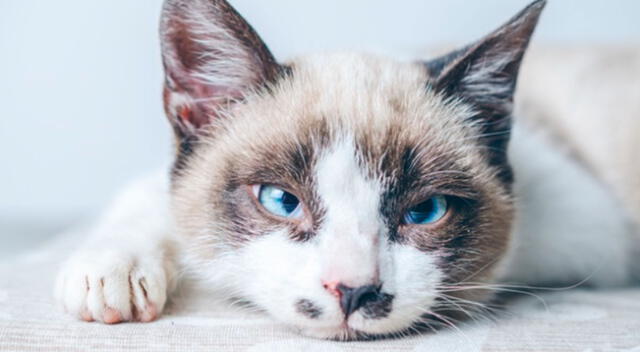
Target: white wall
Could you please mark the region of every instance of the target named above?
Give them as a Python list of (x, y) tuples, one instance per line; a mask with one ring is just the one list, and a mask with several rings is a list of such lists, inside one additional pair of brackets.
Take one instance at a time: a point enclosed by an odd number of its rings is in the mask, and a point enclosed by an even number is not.
[[(162, 79), (156, 30), (161, 0), (0, 0), (0, 235), (2, 222), (28, 221), (25, 225), (75, 219), (97, 211), (120, 185), (135, 176), (163, 165), (170, 159), (170, 133), (161, 110), (160, 89)], [(334, 0), (312, 1), (286, 0), (231, 0), (233, 4), (250, 20), (270, 45), (279, 59), (311, 51), (354, 48), (408, 57), (428, 45), (444, 41), (460, 42), (473, 40), (500, 24), (526, 4), (528, 0), (395, 0)], [(537, 34), (538, 41), (582, 42), (603, 41), (631, 42), (640, 40), (640, 26), (636, 20), (640, 11), (640, 2), (633, 0), (604, 1), (598, 0), (550, 0)]]

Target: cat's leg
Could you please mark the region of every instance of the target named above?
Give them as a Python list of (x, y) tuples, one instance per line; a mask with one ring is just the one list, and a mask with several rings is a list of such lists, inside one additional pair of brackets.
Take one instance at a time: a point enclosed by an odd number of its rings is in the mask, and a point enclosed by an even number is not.
[(116, 323), (124, 321), (139, 321), (146, 322), (156, 319), (162, 311), (169, 291), (175, 286), (175, 259), (176, 243), (172, 238), (171, 223), (168, 208), (168, 181), (159, 175), (134, 183), (119, 196), (83, 245), (64, 263), (58, 275), (55, 290), (56, 298), (68, 313), (87, 321), (98, 321), (106, 323)]

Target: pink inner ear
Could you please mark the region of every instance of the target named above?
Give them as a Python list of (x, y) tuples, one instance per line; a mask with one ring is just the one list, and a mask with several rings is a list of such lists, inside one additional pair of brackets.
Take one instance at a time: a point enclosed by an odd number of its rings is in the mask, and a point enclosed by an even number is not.
[(166, 85), (164, 95), (166, 113), (176, 128), (184, 134), (192, 134), (215, 119), (225, 115), (224, 111), (232, 107), (233, 103), (243, 99), (243, 92), (249, 92), (250, 88), (259, 87), (263, 81), (276, 79), (280, 68), (264, 43), (245, 20), (224, 0), (171, 0), (164, 3), (161, 25), (163, 60), (166, 77)]
[(191, 130), (200, 128), (205, 125), (209, 124), (214, 118), (219, 118), (221, 109), (228, 109), (234, 101), (244, 98), (240, 90), (210, 86), (194, 80), (188, 80), (190, 81), (187, 89), (183, 88), (184, 82), (172, 85), (173, 90), (165, 86), (164, 96), (165, 109), (168, 115), (174, 118), (181, 129), (186, 127)]
[(178, 114), (179, 118), (183, 120), (184, 121), (192, 121), (192, 111), (188, 106), (184, 105), (179, 107), (178, 108), (179, 112)]

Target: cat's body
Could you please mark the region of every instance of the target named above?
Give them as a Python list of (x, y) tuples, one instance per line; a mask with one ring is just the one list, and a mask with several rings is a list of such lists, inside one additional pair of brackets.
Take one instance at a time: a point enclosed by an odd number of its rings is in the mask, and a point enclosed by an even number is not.
[(491, 297), (490, 284), (505, 282), (532, 285), (571, 285), (584, 282), (597, 286), (625, 285), (633, 280), (631, 263), (638, 247), (626, 213), (605, 185), (541, 134), (528, 128), (526, 120), (514, 123), (507, 164), (506, 149), (513, 91), (518, 65), (543, 4), (535, 2), (512, 21), (473, 46), (426, 64), (397, 62), (367, 55), (345, 54), (304, 57), (283, 66), (277, 65), (257, 36), (225, 2), (204, 0), (191, 3), (170, 0), (164, 8), (163, 30), (166, 76), (165, 105), (178, 139), (178, 156), (171, 178), (159, 177), (134, 185), (117, 202), (85, 246), (65, 264), (58, 281), (57, 295), (68, 311), (84, 319), (111, 323), (129, 320), (150, 321), (158, 316), (180, 270), (209, 285), (226, 288), (230, 294), (251, 301), (276, 318), (316, 337), (341, 338), (398, 333), (424, 322), (429, 323), (454, 307), (446, 302), (485, 301)]

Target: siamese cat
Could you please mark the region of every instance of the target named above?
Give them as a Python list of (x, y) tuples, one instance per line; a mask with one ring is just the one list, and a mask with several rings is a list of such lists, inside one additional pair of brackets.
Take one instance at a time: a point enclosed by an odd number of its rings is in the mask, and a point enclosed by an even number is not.
[(330, 339), (348, 339), (399, 334), (424, 326), (434, 326), (452, 316), (470, 314), (491, 300), (498, 287), (585, 284), (602, 287), (627, 284), (633, 280), (632, 263), (636, 248), (628, 220), (615, 197), (589, 171), (511, 115), (519, 67), (546, 1), (536, 0), (501, 27), (476, 42), (430, 61), (400, 62), (367, 54), (345, 53), (307, 56), (279, 64), (252, 27), (224, 0), (167, 0), (163, 7), (160, 31), (165, 75), (164, 108), (175, 134), (176, 156), (170, 175), (141, 181), (122, 193), (85, 243), (62, 267), (56, 285), (56, 297), (69, 313), (83, 320), (110, 323), (157, 320), (178, 280), (178, 273), (186, 272), (205, 285), (224, 288), (230, 295), (251, 302), (274, 318), (311, 336)]

